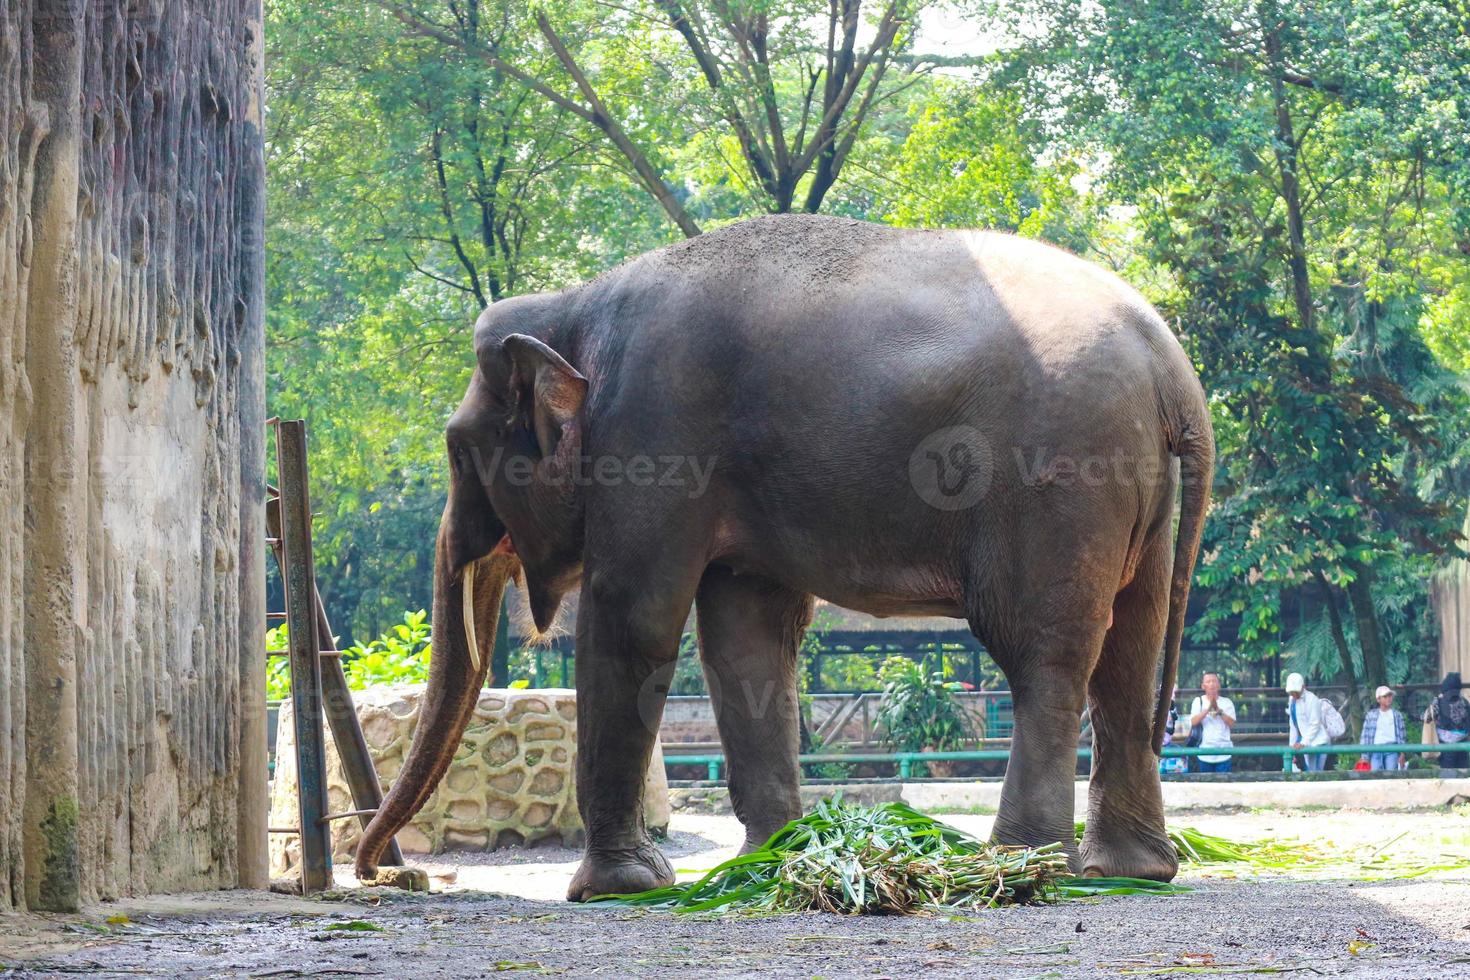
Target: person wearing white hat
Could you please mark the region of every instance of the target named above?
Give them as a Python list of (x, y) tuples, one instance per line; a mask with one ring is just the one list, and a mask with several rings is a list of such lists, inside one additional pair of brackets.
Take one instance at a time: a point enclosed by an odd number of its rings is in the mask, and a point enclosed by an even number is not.
[[(1393, 689), (1385, 685), (1377, 688), (1375, 695), (1378, 705), (1377, 710), (1371, 709), (1365, 713), (1359, 741), (1363, 745), (1405, 744), (1406, 740), (1406, 723), (1404, 714), (1393, 707), (1395, 695)], [(1371, 771), (1402, 769), (1403, 759), (1402, 753), (1370, 752), (1361, 757), (1368, 761)]]
[[(1306, 689), (1304, 677), (1299, 673), (1293, 672), (1286, 679), (1284, 687), (1289, 696), (1288, 711), (1290, 746), (1296, 749), (1331, 743), (1331, 738), (1324, 725), (1322, 701), (1318, 696)], [(1324, 767), (1326, 754), (1319, 753), (1303, 755), (1307, 771), (1321, 771)]]

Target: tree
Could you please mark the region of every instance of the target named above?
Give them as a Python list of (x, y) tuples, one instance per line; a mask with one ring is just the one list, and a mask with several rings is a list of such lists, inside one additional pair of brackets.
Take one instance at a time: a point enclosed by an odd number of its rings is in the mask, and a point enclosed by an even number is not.
[[(443, 500), (442, 427), (468, 382), (470, 330), (481, 307), (506, 295), (561, 286), (667, 239), (658, 216), (571, 126), (567, 112), (530, 97), (529, 89), (467, 57), (448, 57), (439, 43), (405, 36), (396, 22), (327, 0), (277, 0), (268, 13), (269, 314), (272, 412), (309, 418), (318, 525), (318, 577), (344, 641), (378, 635), (410, 609), (428, 607), (434, 535)], [(507, 48), (515, 39), (505, 14), (469, 0), (450, 4), (465, 35)]]
[(1316, 594), (1344, 676), (1370, 687), (1389, 680), (1395, 636), (1384, 627), (1383, 612), (1410, 591), (1418, 596), (1435, 556), (1456, 551), (1465, 490), (1456, 483), (1465, 444), (1465, 391), (1460, 379), (1434, 356), (1421, 325), (1445, 310), (1443, 255), (1466, 241), (1463, 189), (1470, 159), (1463, 141), (1470, 76), (1452, 53), (1463, 16), (1433, 2), (1317, 2), (1287, 7), (1269, 2), (1071, 4), (1042, 0), (1021, 5), (1023, 17), (1043, 26), (1009, 69), (1045, 96), (1057, 141), (1098, 155), (1108, 192), (1137, 209), (1141, 254), (1167, 274), (1153, 291), (1183, 332), (1212, 397), (1220, 449), (1217, 495), (1198, 576), (1211, 601), (1197, 632), (1208, 634), (1238, 617), (1238, 638), (1259, 654), (1282, 648), (1281, 598), (1290, 589)]
[(877, 141), (862, 162), (868, 172), (884, 174), (871, 208), (891, 224), (916, 227), (990, 228), (1040, 238), (1084, 253), (1090, 248), (1093, 228), (1098, 221), (1097, 203), (1072, 185), (1081, 171), (1077, 161), (1065, 158), (1043, 163), (1044, 142), (1025, 116), (1019, 99), (1000, 88), (963, 78), (938, 77), (920, 90), (908, 109), (906, 136)]
[(933, 62), (922, 58), (902, 58), (923, 4), (917, 0), (886, 0), (871, 21), (872, 39), (860, 45), (864, 16), (862, 0), (768, 2), (764, 0), (655, 0), (623, 6), (569, 2), (537, 10), (528, 16), (544, 48), (515, 52), (498, 43), (465, 35), (456, 3), (450, 3), (452, 22), (435, 19), (422, 3), (377, 0), (414, 33), (476, 56), (490, 69), (518, 80), (536, 95), (596, 129), (623, 160), (630, 177), (659, 204), (684, 235), (699, 234), (700, 226), (673, 174), (677, 154), (657, 142), (651, 122), (680, 123), (685, 130), (671, 146), (696, 142), (722, 160), (723, 175), (763, 211), (816, 213), (840, 175), (872, 111), (924, 77)]

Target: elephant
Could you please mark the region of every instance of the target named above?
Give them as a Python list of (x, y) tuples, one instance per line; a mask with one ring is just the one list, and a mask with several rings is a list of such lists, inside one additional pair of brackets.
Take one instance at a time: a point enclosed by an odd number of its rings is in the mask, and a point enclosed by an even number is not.
[[(431, 674), (410, 754), (358, 847), (356, 873), (371, 880), (386, 842), (419, 810), (448, 766), (484, 683), (504, 588), (522, 580), (536, 629), (549, 628), (565, 595), (580, 587), (574, 650), (577, 721), (576, 787), (587, 843), (567, 896), (573, 901), (671, 884), (672, 870), (643, 825), (641, 796), (672, 667), (692, 607), (728, 770), (729, 794), (751, 850), (800, 813), (796, 652), (817, 598), (871, 615), (962, 618), (1005, 674), (1013, 694), (1015, 729), (992, 839), (1008, 845), (1063, 843), (1076, 872), (1170, 880), (1178, 868), (1165, 828), (1157, 764), (1213, 471), (1214, 437), (1203, 389), (1180, 343), (1153, 307), (1116, 276), (1059, 248), (999, 232), (899, 229), (829, 216), (773, 215), (743, 221), (645, 254), (572, 289), (499, 300), (474, 325), (475, 371), (445, 430), (450, 484), (436, 543)], [(1083, 708), (1090, 708), (1094, 751), (1084, 839), (1073, 841), (1075, 754)]]

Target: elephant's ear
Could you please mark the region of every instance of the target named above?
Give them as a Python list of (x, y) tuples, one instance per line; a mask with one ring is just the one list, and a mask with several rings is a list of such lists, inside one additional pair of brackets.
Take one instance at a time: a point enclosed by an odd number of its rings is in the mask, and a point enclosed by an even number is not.
[(505, 338), (502, 349), (511, 366), (510, 387), (516, 418), (531, 427), (543, 456), (552, 456), (560, 440), (563, 427), (574, 419), (585, 399), (588, 380), (567, 363), (558, 353), (536, 338), (522, 334), (513, 334)]

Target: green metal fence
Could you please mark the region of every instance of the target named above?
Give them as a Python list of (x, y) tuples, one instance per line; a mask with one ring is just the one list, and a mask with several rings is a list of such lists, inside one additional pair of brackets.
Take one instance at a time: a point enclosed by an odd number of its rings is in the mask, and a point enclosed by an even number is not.
[[(1368, 745), (1356, 744), (1329, 744), (1300, 749), (1283, 746), (1242, 746), (1223, 748), (1205, 748), (1168, 746), (1163, 749), (1163, 757), (1220, 756), (1271, 756), (1281, 758), (1284, 772), (1291, 773), (1293, 756), (1327, 754), (1348, 755), (1440, 752), (1445, 747), (1441, 745), (1408, 744)], [(888, 763), (897, 765), (899, 778), (910, 778), (914, 762), (947, 761), (986, 761), (1009, 760), (1010, 749), (933, 752), (857, 753), (833, 753), (803, 754), (798, 757), (801, 764), (844, 763)], [(725, 758), (723, 754), (664, 755), (665, 765), (706, 765), (709, 780), (719, 780)], [(1078, 747), (1078, 759), (1090, 759), (1093, 751), (1088, 747)]]

